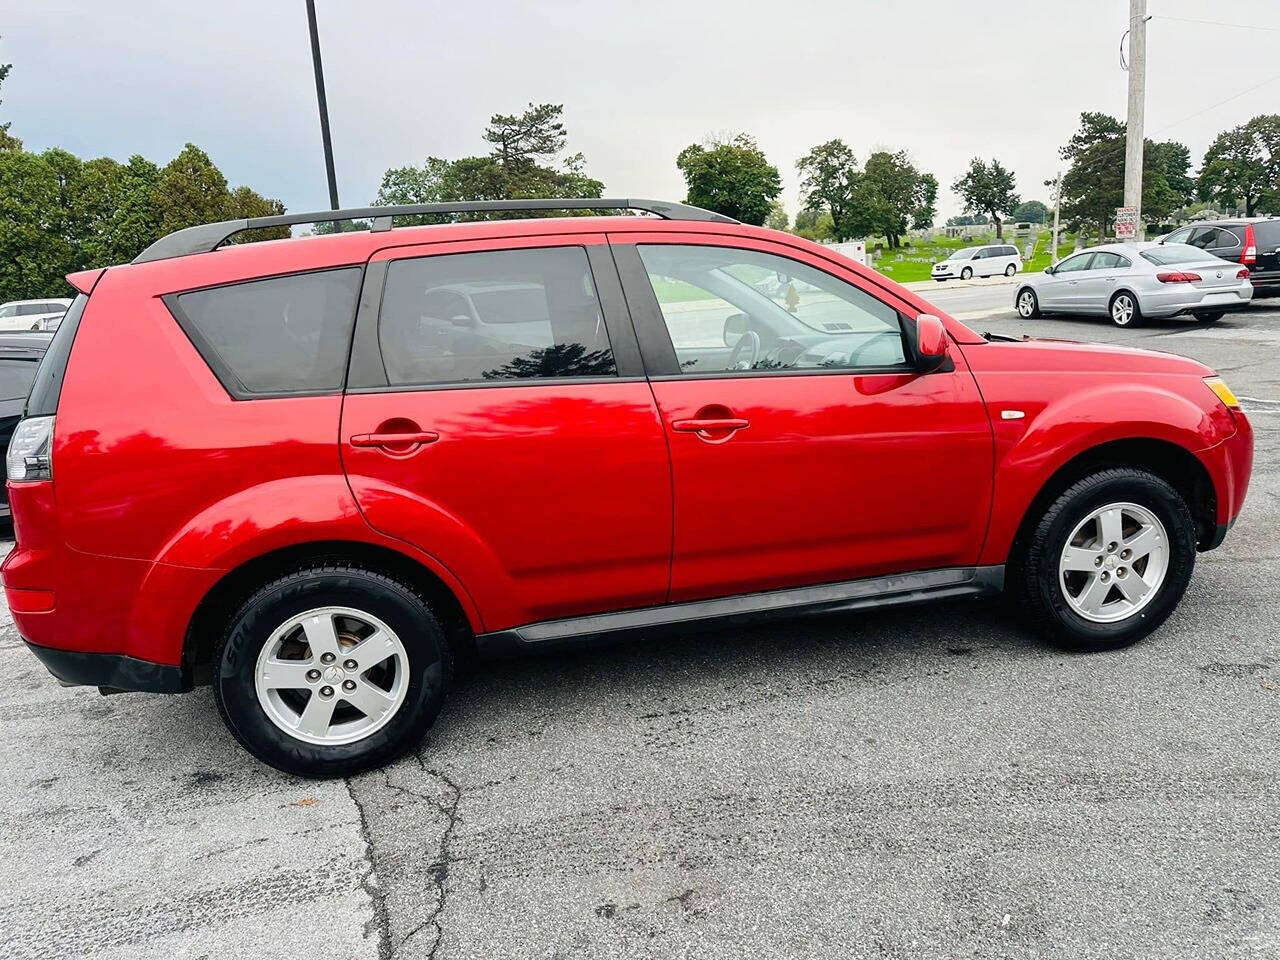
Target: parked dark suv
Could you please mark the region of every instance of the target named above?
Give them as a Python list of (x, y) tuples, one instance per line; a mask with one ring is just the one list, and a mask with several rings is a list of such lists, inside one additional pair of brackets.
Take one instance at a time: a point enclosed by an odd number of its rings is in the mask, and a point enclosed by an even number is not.
[(1280, 218), (1246, 218), (1208, 221), (1174, 230), (1162, 242), (1187, 244), (1200, 248), (1222, 259), (1243, 264), (1248, 267), (1255, 297), (1280, 294)]
[[(1101, 651), (1137, 641), (1165, 621), (1187, 588), (1198, 551), (1216, 548), (1242, 509), (1252, 462), (1252, 429), (1227, 385), (1203, 364), (1173, 355), (1094, 345), (984, 337), (888, 279), (818, 244), (679, 204), (632, 200), (547, 200), (420, 206), (273, 217), (188, 228), (158, 241), (130, 264), (71, 275), (78, 295), (46, 354), (6, 456), (17, 544), (2, 566), (8, 606), (31, 650), (62, 680), (112, 689), (177, 692), (208, 682), (229, 730), (260, 759), (300, 774), (341, 775), (382, 763), (413, 747), (436, 718), (450, 685), (455, 650), (544, 649), (599, 636), (621, 638), (770, 616), (839, 611), (1011, 591), (1035, 628), (1058, 644)], [(463, 222), (393, 229), (392, 216), (551, 209), (635, 208), (659, 214)], [(372, 217), (371, 230), (245, 244), (226, 242), (249, 228)]]

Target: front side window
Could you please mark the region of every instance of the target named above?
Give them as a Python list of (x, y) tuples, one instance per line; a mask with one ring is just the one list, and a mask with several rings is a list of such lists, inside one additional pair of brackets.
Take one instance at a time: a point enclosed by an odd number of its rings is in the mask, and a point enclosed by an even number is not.
[(737, 248), (687, 245), (643, 245), (638, 248), (683, 374), (741, 371), (834, 370), (901, 366), (907, 361), (898, 312), (857, 287), (801, 262), (771, 254)]
[(451, 254), (394, 261), (389, 265), (378, 326), (382, 357), (390, 385), (427, 385), (475, 382), (613, 376), (618, 373), (586, 251), (580, 247), (553, 247)]
[(0, 318), (8, 318), (17, 316), (18, 305), (8, 304), (0, 308)]
[(166, 299), (176, 318), (229, 393), (240, 398), (262, 395), (339, 391), (343, 384), (362, 270), (355, 267), (284, 276), (189, 292)]
[(1082, 253), (1068, 258), (1060, 263), (1055, 270), (1055, 273), (1068, 273), (1082, 271), (1088, 269), (1090, 262), (1094, 255), (1091, 253)]

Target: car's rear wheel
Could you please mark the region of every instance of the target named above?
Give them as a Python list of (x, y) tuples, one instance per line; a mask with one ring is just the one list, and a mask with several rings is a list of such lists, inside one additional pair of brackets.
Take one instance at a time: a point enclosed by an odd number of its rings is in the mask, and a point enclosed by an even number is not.
[(1199, 321), (1205, 323), (1212, 323), (1217, 321), (1225, 315), (1225, 311), (1219, 310), (1203, 310), (1193, 312), (1193, 316)]
[(966, 267), (962, 269), (960, 274), (960, 278), (966, 280), (970, 279), (973, 275), (973, 271), (970, 267)]
[(1031, 319), (1038, 318), (1041, 314), (1036, 293), (1031, 288), (1024, 288), (1019, 292), (1016, 303), (1018, 315), (1024, 319)]
[(1127, 328), (1140, 325), (1142, 321), (1141, 309), (1135, 296), (1127, 291), (1120, 291), (1110, 301), (1108, 309), (1113, 323), (1120, 327)]
[(1016, 267), (1012, 264), (1010, 264), (1005, 267), (1004, 274), (1006, 277), (1010, 277), (1014, 276), (1016, 272)]
[(232, 616), (215, 656), (214, 695), (223, 719), (234, 736), (255, 756), (278, 769), (307, 776), (344, 776), (382, 765), (417, 745), (438, 714), (452, 676), (452, 652), (438, 617), (412, 587), (379, 573), (357, 567), (328, 564), (297, 571), (259, 588)]
[(1009, 585), (1031, 624), (1053, 643), (1077, 650), (1102, 650), (1124, 646), (1145, 637), (1163, 623), (1181, 599), (1193, 570), (1196, 552), (1195, 524), (1188, 506), (1173, 486), (1153, 474), (1133, 468), (1106, 469), (1076, 482), (1053, 501), (1026, 536), (1013, 561)]

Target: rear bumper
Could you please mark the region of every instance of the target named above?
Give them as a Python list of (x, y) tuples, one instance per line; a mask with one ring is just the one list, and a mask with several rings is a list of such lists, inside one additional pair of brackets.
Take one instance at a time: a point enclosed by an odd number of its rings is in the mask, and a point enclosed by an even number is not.
[(1222, 288), (1201, 290), (1186, 284), (1167, 285), (1173, 289), (1152, 293), (1145, 293), (1140, 297), (1142, 312), (1149, 317), (1169, 317), (1184, 313), (1201, 310), (1230, 310), (1243, 309), (1250, 304), (1254, 291), (1253, 285), (1247, 280), (1243, 280), (1238, 285)]
[(184, 676), (181, 667), (150, 662), (119, 654), (89, 653), (42, 646), (27, 641), (27, 646), (57, 680), (69, 685), (95, 686), (108, 691), (133, 691), (163, 693), (180, 693), (191, 689), (190, 679)]

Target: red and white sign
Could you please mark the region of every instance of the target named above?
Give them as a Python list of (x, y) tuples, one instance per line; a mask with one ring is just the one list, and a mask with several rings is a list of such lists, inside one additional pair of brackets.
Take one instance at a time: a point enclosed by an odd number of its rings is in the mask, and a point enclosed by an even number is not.
[(1122, 207), (1116, 208), (1115, 227), (1115, 234), (1118, 239), (1132, 239), (1137, 235), (1138, 211), (1136, 207)]

